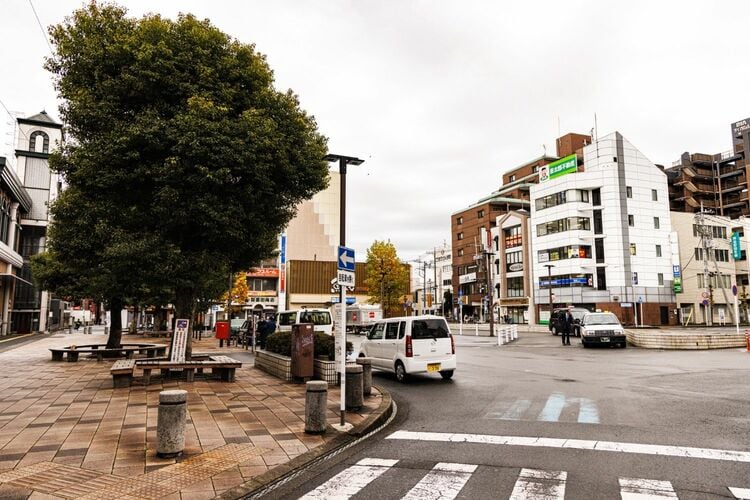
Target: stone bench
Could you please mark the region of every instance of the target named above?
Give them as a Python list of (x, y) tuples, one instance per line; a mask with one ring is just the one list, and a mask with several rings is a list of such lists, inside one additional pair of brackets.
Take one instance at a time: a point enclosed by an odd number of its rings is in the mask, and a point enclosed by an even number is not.
[(91, 345), (70, 346), (59, 348), (50, 348), (52, 356), (52, 361), (62, 361), (65, 356), (68, 362), (76, 362), (79, 358), (79, 354), (91, 354), (95, 355), (98, 361), (102, 361), (104, 357), (124, 356), (129, 359), (132, 359), (136, 353), (145, 355), (150, 358), (164, 355), (168, 346), (157, 344), (123, 344), (118, 348), (108, 348), (103, 344), (95, 344)]
[(212, 374), (217, 374), (222, 381), (231, 382), (235, 381), (235, 370), (242, 367), (242, 362), (226, 356), (208, 356), (208, 359), (194, 359), (182, 362), (175, 362), (165, 359), (123, 360), (115, 362), (111, 369), (114, 387), (130, 387), (136, 368), (142, 370), (144, 385), (150, 384), (152, 370), (160, 370), (163, 377), (171, 370), (181, 370), (186, 372), (186, 378), (188, 382), (193, 382), (196, 370), (201, 375), (204, 369), (210, 368)]

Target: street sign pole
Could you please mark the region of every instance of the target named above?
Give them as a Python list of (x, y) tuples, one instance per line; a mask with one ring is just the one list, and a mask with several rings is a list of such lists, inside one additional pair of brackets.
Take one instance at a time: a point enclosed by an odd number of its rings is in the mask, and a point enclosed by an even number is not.
[(345, 386), (346, 378), (345, 364), (346, 352), (346, 293), (347, 287), (340, 284), (340, 309), (341, 313), (340, 330), (340, 351), (338, 355), (340, 356), (340, 378), (341, 382), (340, 387), (340, 415), (341, 420), (340, 425), (345, 426)]
[(732, 287), (732, 291), (734, 296), (734, 314), (736, 325), (736, 334), (739, 335), (739, 312), (737, 292), (737, 287), (735, 283)]

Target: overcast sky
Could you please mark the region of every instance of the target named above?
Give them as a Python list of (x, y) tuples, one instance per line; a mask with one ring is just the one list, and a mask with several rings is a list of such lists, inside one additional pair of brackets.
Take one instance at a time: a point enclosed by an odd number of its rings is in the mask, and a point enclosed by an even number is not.
[[(152, 10), (171, 18), (184, 11), (209, 20), (228, 34), (266, 54), (279, 89), (293, 88), (305, 109), (316, 117), (321, 132), (329, 138), (330, 152), (364, 158), (364, 165), (348, 169), (347, 243), (356, 249), (358, 260), (364, 260), (366, 249), (375, 239), (392, 241), (405, 261), (450, 239), (450, 216), (498, 188), (502, 173), (546, 152), (554, 154), (554, 139), (559, 131), (589, 133), (597, 114), (599, 135), (618, 130), (653, 162), (670, 165), (683, 151), (717, 153), (731, 148), (730, 123), (750, 116), (750, 65), (745, 54), (750, 6), (749, 1), (557, 1), (541, 2), (364, 0), (160, 1), (120, 1), (136, 17)], [(50, 50), (32, 11), (32, 3), (43, 26), (58, 23), (84, 3), (73, 0), (4, 0), (0, 6), (0, 100), (8, 110), (28, 116), (45, 109), (56, 119), (58, 104), (49, 74), (41, 67)], [(0, 155), (12, 156), (9, 137), (12, 121), (0, 105)]]

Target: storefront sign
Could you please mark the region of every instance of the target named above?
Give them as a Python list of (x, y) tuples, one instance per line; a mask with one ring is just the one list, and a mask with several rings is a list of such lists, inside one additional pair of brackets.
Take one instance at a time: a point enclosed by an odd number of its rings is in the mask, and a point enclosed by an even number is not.
[(471, 283), (476, 281), (476, 273), (474, 272), (472, 273), (465, 274), (459, 276), (459, 283), (462, 284)]
[(681, 274), (681, 269), (679, 265), (673, 265), (673, 293), (682, 293)]
[(254, 278), (275, 278), (279, 276), (279, 269), (276, 267), (272, 268), (253, 268), (247, 273), (247, 277)]
[(742, 133), (746, 130), (750, 129), (750, 118), (736, 122), (731, 125), (733, 137), (737, 138), (741, 137)]
[(521, 263), (514, 263), (508, 265), (507, 270), (510, 272), (515, 272), (522, 271), (523, 269), (523, 264)]

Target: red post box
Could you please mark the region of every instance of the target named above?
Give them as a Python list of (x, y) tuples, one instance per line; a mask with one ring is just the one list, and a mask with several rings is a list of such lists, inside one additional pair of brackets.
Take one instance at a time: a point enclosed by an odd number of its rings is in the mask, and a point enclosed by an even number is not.
[(220, 340), (228, 340), (230, 336), (230, 325), (229, 321), (216, 321), (215, 328), (216, 332), (215, 337)]

